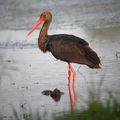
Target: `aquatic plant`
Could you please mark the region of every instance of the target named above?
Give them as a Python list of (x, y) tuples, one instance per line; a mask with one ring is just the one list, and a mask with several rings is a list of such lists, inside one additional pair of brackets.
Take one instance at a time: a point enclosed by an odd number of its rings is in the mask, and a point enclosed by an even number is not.
[[(86, 100), (87, 108), (83, 108), (82, 110), (75, 110), (74, 112), (68, 111), (70, 112), (66, 112), (59, 114), (55, 113), (54, 115), (53, 113), (53, 120), (69, 120), (67, 119), (72, 120), (120, 120), (120, 102), (115, 98), (111, 92), (108, 93), (108, 97), (103, 101), (102, 102), (96, 94), (96, 91), (90, 90), (89, 93), (89, 99), (87, 102)], [(27, 111), (23, 108), (22, 107), (23, 112), (22, 110), (22, 115), (20, 116), (18, 112), (17, 113), (15, 109), (13, 109), (14, 117), (13, 115), (14, 120), (44, 120), (39, 112), (36, 112), (35, 114), (29, 111), (29, 112)]]
[(67, 119), (72, 120), (120, 120), (120, 102), (117, 101), (116, 98), (113, 97), (112, 94), (109, 94), (109, 96), (104, 102), (100, 101), (93, 92), (91, 93), (90, 91), (90, 96), (91, 96), (88, 102), (87, 101), (87, 105), (88, 107), (82, 110), (75, 110), (72, 114), (71, 112), (67, 112), (61, 115), (56, 116), (54, 119), (55, 120), (69, 120)]

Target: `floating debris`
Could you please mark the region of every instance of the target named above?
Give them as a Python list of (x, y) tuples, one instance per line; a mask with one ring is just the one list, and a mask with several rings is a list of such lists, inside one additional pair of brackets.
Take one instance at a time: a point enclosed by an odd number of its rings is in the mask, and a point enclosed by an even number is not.
[(61, 96), (61, 95), (65, 94), (58, 89), (56, 87), (53, 91), (51, 90), (46, 90), (42, 91), (42, 94), (47, 96), (51, 96), (54, 100), (56, 102), (58, 102), (60, 100)]
[(8, 63), (12, 62), (10, 61), (12, 60), (7, 60)]
[(55, 102), (58, 102), (60, 99), (62, 94), (63, 96), (64, 93), (60, 91), (60, 90), (56, 88), (56, 90), (55, 88), (51, 94), (52, 99), (53, 98)]
[(22, 86), (20, 87), (28, 90), (28, 86)]
[(11, 85), (15, 85), (15, 83), (11, 83)]
[(39, 84), (39, 82), (34, 82), (34, 84)]
[(33, 65), (29, 64), (29, 68), (30, 67)]
[(43, 93), (41, 94), (48, 96), (52, 94), (52, 91), (50, 90), (45, 90), (41, 92)]
[(25, 108), (26, 103), (22, 104), (20, 106), (21, 108)]

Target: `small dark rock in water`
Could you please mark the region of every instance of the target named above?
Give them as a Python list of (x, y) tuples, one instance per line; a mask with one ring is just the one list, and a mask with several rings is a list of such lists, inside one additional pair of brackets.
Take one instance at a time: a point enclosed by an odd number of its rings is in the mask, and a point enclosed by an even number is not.
[(44, 95), (49, 96), (49, 95), (56, 101), (54, 102), (58, 102), (60, 100), (61, 96), (61, 95), (65, 94), (58, 89), (56, 87), (53, 91), (49, 90), (45, 90), (41, 93)]
[(120, 52), (118, 51), (116, 51), (116, 58), (120, 58)]
[(56, 88), (52, 91), (51, 96), (55, 96), (61, 95), (65, 94), (58, 89)]
[(41, 92), (43, 93), (42, 94), (47, 96), (51, 95), (52, 91), (50, 90), (45, 90)]
[(12, 61), (10, 60), (6, 61), (9, 63)]
[(34, 82), (34, 84), (39, 84), (39, 82)]
[(60, 99), (62, 94), (63, 96), (64, 93), (60, 91), (60, 90), (56, 88), (56, 90), (55, 88), (51, 94), (51, 97), (56, 101), (54, 102), (58, 102)]
[(15, 85), (15, 83), (11, 83), (11, 85)]
[(21, 86), (21, 88), (24, 88), (28, 90), (28, 86)]
[(7, 118), (7, 116), (3, 116), (3, 118)]
[(29, 64), (29, 68), (30, 67), (33, 65)]
[(23, 108), (25, 107), (26, 103), (22, 104), (21, 103), (20, 107)]

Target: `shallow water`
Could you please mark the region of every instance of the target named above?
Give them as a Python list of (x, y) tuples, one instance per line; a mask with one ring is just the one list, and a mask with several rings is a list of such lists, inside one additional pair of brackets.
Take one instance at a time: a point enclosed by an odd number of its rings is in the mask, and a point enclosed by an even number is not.
[[(61, 1), (51, 0), (39, 0), (41, 1), (36, 0), (32, 1), (33, 0), (1, 0), (0, 3), (0, 69), (0, 115), (6, 120), (10, 119), (13, 114), (12, 107), (14, 107), (20, 115), (24, 112), (20, 109), (24, 108), (27, 110), (31, 108), (34, 113), (39, 110), (41, 114), (50, 120), (52, 113), (61, 113), (65, 111), (70, 111), (72, 107), (79, 109), (82, 109), (82, 107), (86, 107), (85, 100), (88, 100), (88, 89), (94, 86), (97, 88), (101, 87), (101, 98), (103, 101), (106, 97), (106, 91), (112, 91), (114, 96), (119, 99), (120, 93), (120, 38), (120, 0), (86, 0), (82, 1), (78, 0)], [(38, 20), (39, 14), (47, 10), (51, 11), (53, 15), (53, 21), (50, 27), (49, 34), (58, 34), (62, 33), (73, 34), (83, 38), (89, 42), (91, 47), (97, 52), (100, 57), (102, 64), (102, 68), (98, 70), (94, 69), (94, 70), (82, 65), (74, 64), (74, 67), (77, 72), (76, 87), (72, 92), (76, 93), (78, 98), (77, 102), (75, 106), (71, 106), (71, 102), (69, 89), (67, 83), (68, 83), (67, 76), (68, 65), (64, 62), (57, 60), (49, 53), (44, 54), (38, 49), (37, 42), (38, 32), (40, 31), (35, 31), (30, 37), (26, 37), (27, 29), (32, 27), (34, 23)], [(56, 88), (60, 90), (60, 91), (64, 93), (59, 101), (60, 102), (55, 102), (52, 97), (43, 95), (42, 92), (47, 90), (50, 91), (54, 90)]]
[[(68, 65), (64, 62), (57, 60), (49, 53), (44, 54), (38, 49), (37, 45), (37, 41), (38, 31), (37, 31), (30, 37), (26, 37), (26, 31), (1, 31), (0, 34), (1, 38), (0, 47), (0, 102), (0, 113), (4, 119), (8, 119), (12, 114), (12, 106), (14, 106), (17, 111), (21, 114), (21, 105), (23, 105), (27, 108), (31, 107), (34, 113), (37, 109), (42, 113), (48, 112), (47, 119), (53, 113), (57, 113), (71, 110), (71, 106), (69, 96), (67, 75)], [(91, 47), (97, 52), (100, 57), (102, 64), (102, 68), (98, 70), (94, 69), (94, 70), (82, 65), (74, 64), (74, 67), (77, 72), (76, 86), (75, 88), (78, 99), (76, 106), (77, 109), (81, 109), (84, 105), (85, 107), (84, 99), (87, 100), (88, 96), (88, 88), (94, 84), (97, 89), (101, 83), (101, 79), (103, 82), (101, 88), (102, 92), (101, 99), (103, 99), (106, 97), (105, 90), (109, 90), (113, 92), (116, 96), (120, 95), (120, 54), (120, 28), (114, 27), (115, 28), (97, 29), (78, 29), (72, 30), (66, 31), (68, 30), (55, 30), (57, 31), (51, 30), (50, 32), (51, 34), (56, 33), (66, 33), (71, 34), (71, 33), (75, 35), (80, 36), (85, 39), (89, 42)], [(45, 90), (53, 90), (57, 88), (65, 94), (61, 96), (60, 102), (56, 102), (50, 97), (43, 95), (41, 92)]]

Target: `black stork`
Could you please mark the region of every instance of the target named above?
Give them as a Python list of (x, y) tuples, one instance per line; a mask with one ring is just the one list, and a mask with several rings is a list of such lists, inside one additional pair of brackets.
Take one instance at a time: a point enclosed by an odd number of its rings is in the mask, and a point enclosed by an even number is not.
[(73, 35), (63, 34), (48, 35), (48, 31), (50, 24), (52, 20), (52, 14), (48, 11), (46, 12), (44, 12), (41, 14), (39, 19), (28, 34), (29, 36), (44, 20), (44, 23), (41, 30), (40, 31), (38, 41), (38, 45), (41, 51), (45, 52), (44, 53), (48, 51), (52, 53), (53, 56), (57, 59), (59, 59), (68, 63), (68, 85), (70, 85), (71, 72), (72, 74), (73, 72), (73, 87), (75, 82), (76, 77), (76, 73), (74, 69), (73, 68), (71, 63), (83, 64), (86, 65), (91, 68), (100, 68), (100, 59), (94, 50), (92, 50), (89, 46), (88, 42), (87, 42), (81, 38), (78, 37)]

